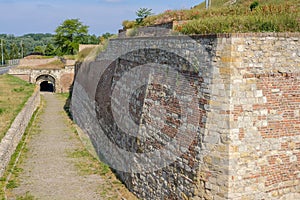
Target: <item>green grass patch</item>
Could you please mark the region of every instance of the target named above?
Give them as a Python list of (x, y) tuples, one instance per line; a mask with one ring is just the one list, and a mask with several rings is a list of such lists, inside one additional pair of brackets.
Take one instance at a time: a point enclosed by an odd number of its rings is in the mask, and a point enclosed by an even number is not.
[(72, 152), (68, 152), (69, 157), (74, 158), (76, 158), (76, 162), (75, 164), (78, 169), (79, 170), (81, 175), (87, 175), (96, 174), (105, 175), (110, 172), (110, 170), (109, 166), (101, 162), (100, 162), (89, 153), (85, 148), (80, 148), (82, 149), (76, 149), (76, 150)]
[(50, 56), (36, 55), (33, 55), (25, 57), (25, 59), (49, 59), (54, 58), (54, 56)]
[(70, 96), (71, 94), (67, 92), (68, 93), (57, 93), (57, 95), (61, 98), (66, 99), (70, 98)]
[(76, 58), (76, 55), (64, 55), (63, 58), (67, 60), (76, 60), (77, 56)]
[(4, 113), (6, 109), (4, 108), (0, 108), (0, 115)]
[(23, 87), (19, 87), (21, 88), (15, 88), (14, 87), (13, 92), (17, 92), (18, 93), (23, 92), (25, 88)]
[(11, 75), (1, 75), (0, 78), (0, 140), (2, 139), (14, 120), (15, 118), (22, 109), (29, 98), (33, 94), (35, 86), (35, 85), (29, 83)]
[(11, 189), (19, 187), (18, 186), (18, 185), (15, 180), (9, 180), (6, 186), (7, 189)]
[(28, 192), (26, 192), (25, 196), (21, 196), (16, 198), (16, 200), (37, 200), (37, 198), (36, 198)]

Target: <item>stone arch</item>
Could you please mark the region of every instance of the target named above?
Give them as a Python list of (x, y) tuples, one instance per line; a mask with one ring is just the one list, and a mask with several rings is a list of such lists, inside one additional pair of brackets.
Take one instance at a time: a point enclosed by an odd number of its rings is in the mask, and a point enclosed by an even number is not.
[(35, 80), (36, 84), (39, 85), (40, 85), (40, 91), (44, 91), (55, 92), (56, 88), (56, 80), (52, 75), (48, 74), (44, 74), (37, 76), (37, 78)]

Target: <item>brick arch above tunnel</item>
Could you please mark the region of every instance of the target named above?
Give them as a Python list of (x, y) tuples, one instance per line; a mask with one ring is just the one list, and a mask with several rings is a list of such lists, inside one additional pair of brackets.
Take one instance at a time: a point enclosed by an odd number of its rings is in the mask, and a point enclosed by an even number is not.
[[(34, 79), (36, 84), (39, 85), (40, 85), (40, 89), (41, 91), (45, 90), (46, 91), (55, 92), (57, 87), (57, 82), (56, 78), (52, 75), (48, 74), (43, 74), (39, 75)], [(48, 86), (48, 90), (47, 88)]]

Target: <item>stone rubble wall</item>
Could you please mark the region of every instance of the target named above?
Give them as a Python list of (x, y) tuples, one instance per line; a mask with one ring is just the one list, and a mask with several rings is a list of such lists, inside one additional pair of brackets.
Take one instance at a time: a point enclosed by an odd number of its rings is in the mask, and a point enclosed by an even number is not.
[[(187, 126), (194, 128), (195, 135), (190, 142), (188, 149), (171, 164), (153, 172), (125, 172), (117, 169), (116, 172), (130, 190), (143, 199), (281, 199), (298, 198), (300, 189), (300, 174), (299, 170), (300, 160), (300, 115), (300, 81), (300, 37), (299, 33), (250, 33), (248, 34), (228, 34), (192, 36), (174, 36), (123, 38), (111, 40), (106, 51), (98, 56), (95, 62), (84, 63), (77, 71), (72, 98), (72, 111), (75, 122), (89, 135), (100, 158), (105, 160), (121, 156), (119, 166), (126, 166), (126, 155), (121, 153), (105, 157), (106, 148), (111, 142), (118, 148), (131, 152), (146, 153), (156, 149), (161, 149), (174, 138), (184, 118), (180, 109), (179, 99), (173, 96), (168, 85), (162, 85), (150, 82), (133, 93), (129, 104), (130, 116), (139, 126), (139, 134), (146, 136), (147, 140), (140, 140), (119, 130), (111, 109), (113, 104), (122, 111), (122, 104), (111, 99), (117, 83), (122, 80), (122, 76), (127, 75), (127, 82), (120, 86), (122, 91), (135, 85), (134, 80), (142, 79), (142, 75), (126, 73), (130, 70), (148, 63), (156, 63), (169, 66), (188, 82), (188, 86), (177, 92), (185, 99), (191, 98), (186, 92), (188, 87), (192, 88), (197, 104), (188, 110), (191, 123)], [(166, 109), (164, 114), (152, 114), (152, 107), (160, 104)], [(164, 79), (166, 74), (162, 72), (157, 75), (157, 79)], [(197, 119), (197, 124), (193, 124), (193, 119)], [(133, 164), (139, 167), (139, 162)], [(123, 119), (125, 124), (129, 120)]]
[(36, 110), (40, 103), (40, 94), (38, 90), (36, 90), (32, 96), (29, 99), (21, 111), (17, 116), (11, 126), (2, 140), (1, 139), (0, 146), (0, 177), (2, 177), (5, 170), (10, 161), (11, 157), (15, 151), (16, 148), (22, 138), (23, 135), (30, 120), (31, 119), (34, 112)]

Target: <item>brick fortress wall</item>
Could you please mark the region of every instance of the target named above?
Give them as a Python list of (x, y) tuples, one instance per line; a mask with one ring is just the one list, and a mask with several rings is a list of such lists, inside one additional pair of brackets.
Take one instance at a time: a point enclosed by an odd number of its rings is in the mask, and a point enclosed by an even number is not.
[[(299, 112), (300, 104), (300, 69), (299, 34), (267, 33), (263, 34), (240, 34), (197, 36), (189, 37), (179, 36), (127, 38), (111, 40), (106, 51), (98, 56), (95, 62), (84, 63), (78, 71), (75, 82), (72, 99), (72, 112), (76, 121), (84, 131), (88, 133), (100, 157), (110, 162), (110, 158), (119, 158), (117, 166), (126, 166), (126, 156), (121, 150), (115, 155), (105, 156), (108, 144), (113, 143), (117, 148), (130, 152), (143, 154), (162, 149), (175, 138), (182, 124), (187, 123), (186, 135), (194, 134), (184, 152), (171, 164), (154, 171), (144, 172), (124, 171), (118, 169), (117, 173), (131, 191), (141, 198), (147, 199), (261, 199), (298, 198), (300, 189), (300, 174), (299, 170), (300, 158), (300, 116)], [(166, 76), (166, 72), (158, 71), (155, 78), (159, 83), (149, 81), (144, 87), (140, 87), (133, 93), (129, 103), (130, 118), (138, 125), (138, 132), (146, 138), (142, 140), (126, 133), (118, 127), (120, 122), (116, 122), (113, 107), (118, 108), (122, 116), (122, 104), (112, 98), (115, 89), (119, 87), (119, 94), (136, 84), (134, 80), (142, 80), (142, 74), (127, 74), (129, 70), (150, 63), (156, 63), (167, 65), (177, 72), (177, 76)], [(164, 79), (177, 80), (178, 76), (184, 77), (185, 86), (176, 91), (180, 97), (173, 94), (168, 84), (158, 84)], [(183, 107), (180, 102), (191, 97), (188, 89), (192, 91), (195, 102), (187, 110), (188, 116), (185, 120), (183, 113)], [(125, 74), (128, 80), (123, 84), (117, 85)], [(163, 113), (154, 113), (157, 105), (161, 106)], [(144, 167), (133, 161), (132, 166)], [(128, 123), (128, 119), (122, 119), (124, 124)], [(190, 139), (184, 136), (178, 139)]]

